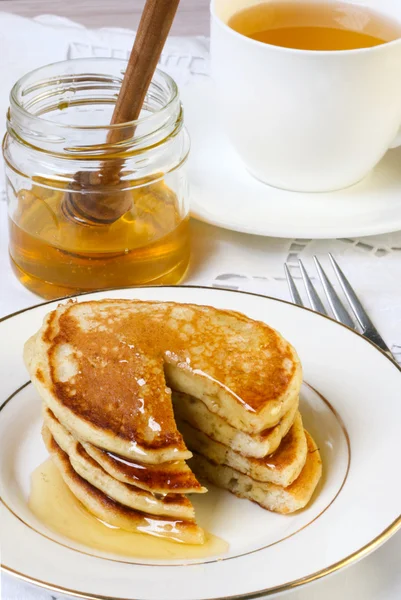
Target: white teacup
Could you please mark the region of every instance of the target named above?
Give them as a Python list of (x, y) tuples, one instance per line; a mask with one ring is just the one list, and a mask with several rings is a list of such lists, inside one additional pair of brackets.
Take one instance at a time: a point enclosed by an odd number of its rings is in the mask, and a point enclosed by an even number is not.
[[(370, 48), (344, 51), (309, 51), (283, 48), (262, 43), (243, 36), (230, 28), (227, 23), (231, 16), (241, 9), (257, 4), (259, 0), (212, 0), (212, 30), (211, 37), (212, 71), (216, 86), (221, 119), (229, 138), (251, 174), (268, 184), (289, 190), (310, 192), (329, 191), (350, 186), (366, 176), (392, 145), (397, 145), (396, 138), (401, 122), (401, 39)], [(348, 3), (373, 8), (401, 24), (401, 0), (352, 0)]]

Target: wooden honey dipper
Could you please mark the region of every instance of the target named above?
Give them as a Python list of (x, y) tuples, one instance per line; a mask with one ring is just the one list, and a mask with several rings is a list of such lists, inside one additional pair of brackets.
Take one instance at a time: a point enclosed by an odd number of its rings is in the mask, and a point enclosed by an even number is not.
[[(112, 117), (111, 125), (128, 123), (138, 119), (150, 84), (178, 7), (179, 0), (146, 0), (146, 2)], [(104, 163), (97, 173), (80, 171), (75, 174), (74, 180), (64, 198), (62, 204), (63, 213), (68, 219), (94, 225), (111, 224), (132, 208), (132, 193), (118, 191), (122, 161), (116, 158), (111, 166)], [(122, 128), (111, 128), (107, 137), (107, 144), (113, 145), (125, 139)], [(109, 193), (101, 193), (102, 188), (110, 189)], [(113, 186), (117, 192), (113, 194)]]

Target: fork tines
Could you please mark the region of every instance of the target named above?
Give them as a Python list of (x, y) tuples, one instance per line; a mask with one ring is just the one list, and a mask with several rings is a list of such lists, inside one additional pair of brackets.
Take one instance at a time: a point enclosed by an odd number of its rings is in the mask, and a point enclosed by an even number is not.
[[(363, 335), (372, 341), (384, 351), (391, 356), (391, 352), (376, 329), (346, 277), (340, 268), (333, 256), (329, 253), (329, 258), (335, 274), (339, 282), (345, 297), (349, 304), (351, 310), (362, 330)], [(335, 319), (339, 322), (353, 329), (357, 329), (355, 323), (349, 314), (318, 259), (315, 255), (314, 262), (323, 289), (332, 313)], [(329, 315), (302, 261), (298, 260), (299, 267), (309, 303), (313, 310), (324, 315)], [(293, 277), (287, 264), (285, 264), (284, 269), (292, 301), (299, 306), (304, 306), (302, 299)]]

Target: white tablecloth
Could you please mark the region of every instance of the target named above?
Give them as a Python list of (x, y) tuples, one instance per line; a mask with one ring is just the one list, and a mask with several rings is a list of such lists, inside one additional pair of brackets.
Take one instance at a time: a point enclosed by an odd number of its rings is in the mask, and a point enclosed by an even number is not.
[[(325, 264), (325, 256), (329, 250), (334, 253), (359, 294), (374, 321), (396, 356), (401, 359), (401, 232), (385, 235), (359, 239), (317, 241), (262, 238), (227, 231), (193, 221), (193, 259), (187, 282), (254, 291), (289, 300), (283, 269), (284, 261), (292, 265), (293, 276), (298, 276), (297, 258), (301, 257), (313, 273), (312, 256), (316, 253)], [(133, 33), (125, 30), (106, 29), (91, 31), (60, 18), (44, 16), (31, 21), (0, 12), (0, 65), (2, 76), (2, 87), (0, 91), (0, 114), (4, 114), (8, 103), (8, 91), (15, 80), (26, 71), (41, 65), (67, 58), (96, 55), (126, 57), (132, 44)], [(383, 547), (357, 565), (308, 587), (288, 594), (290, 600), (401, 600), (401, 532)], [(208, 42), (202, 38), (172, 38), (168, 43), (161, 61), (163, 67), (182, 85), (190, 84), (192, 77), (205, 76), (208, 72)], [(7, 252), (7, 219), (5, 198), (1, 191), (1, 177), (0, 185), (0, 316), (40, 302), (39, 298), (21, 286), (11, 272)], [(30, 586), (3, 575), (0, 581), (0, 599), (5, 600), (48, 600), (61, 597)]]

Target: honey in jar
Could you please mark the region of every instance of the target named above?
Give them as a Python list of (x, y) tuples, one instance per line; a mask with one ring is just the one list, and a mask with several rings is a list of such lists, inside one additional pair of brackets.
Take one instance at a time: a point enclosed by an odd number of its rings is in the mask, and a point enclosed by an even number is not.
[[(6, 164), (7, 192), (9, 204), (10, 257), (13, 268), (21, 282), (33, 291), (47, 299), (84, 291), (146, 284), (177, 283), (183, 278), (188, 267), (190, 254), (188, 196), (184, 167), (189, 148), (188, 136), (183, 124), (183, 115), (176, 85), (169, 76), (157, 70), (152, 82), (139, 120), (134, 124), (113, 125), (122, 128), (119, 144), (107, 144), (110, 120), (123, 75), (125, 62), (114, 59), (83, 59), (54, 64), (37, 70), (23, 77), (13, 88), (3, 152)], [(114, 161), (119, 171), (119, 186), (109, 191), (115, 203), (129, 195), (131, 208), (115, 221), (108, 223), (96, 223), (65, 212), (65, 201), (78, 172), (98, 173), (106, 163), (112, 169)], [(104, 192), (97, 187), (91, 196), (102, 201)]]

